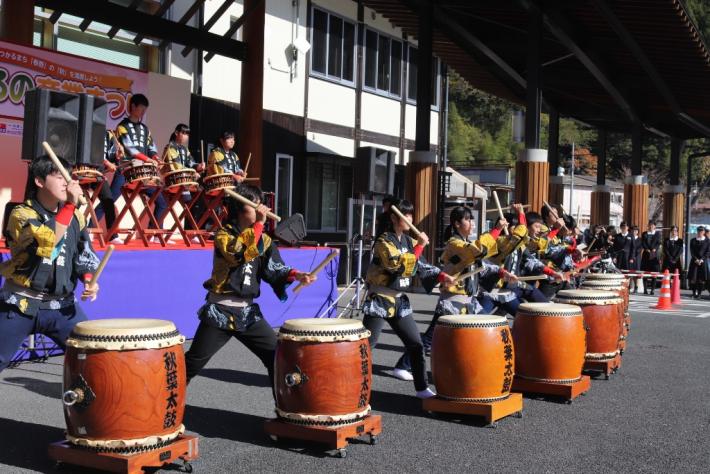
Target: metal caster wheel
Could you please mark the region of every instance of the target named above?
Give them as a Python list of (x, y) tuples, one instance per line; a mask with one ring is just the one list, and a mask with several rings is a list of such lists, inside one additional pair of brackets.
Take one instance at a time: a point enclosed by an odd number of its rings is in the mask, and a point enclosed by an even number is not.
[(522, 419), (523, 417), (524, 416), (522, 411), (520, 411), (513, 414), (513, 415), (515, 418)]
[(610, 378), (610, 374), (605, 374), (605, 380), (609, 380)]
[(270, 438), (272, 442), (277, 443), (279, 442), (279, 440), (278, 436), (274, 435), (269, 435), (269, 439)]
[(369, 441), (370, 445), (374, 445), (378, 444), (379, 440), (378, 440), (377, 436), (373, 435), (370, 435), (370, 439)]
[(570, 405), (574, 402), (573, 401), (572, 399), (569, 399), (565, 401), (565, 404)]
[(338, 457), (342, 458), (346, 458), (347, 456), (347, 450), (344, 448), (342, 448), (338, 450)]
[(497, 427), (497, 422), (494, 421), (485, 426), (487, 427), (486, 428), (492, 429), (496, 429)]
[(184, 461), (183, 466), (183, 468), (184, 472), (189, 474), (193, 472), (193, 467), (190, 462)]

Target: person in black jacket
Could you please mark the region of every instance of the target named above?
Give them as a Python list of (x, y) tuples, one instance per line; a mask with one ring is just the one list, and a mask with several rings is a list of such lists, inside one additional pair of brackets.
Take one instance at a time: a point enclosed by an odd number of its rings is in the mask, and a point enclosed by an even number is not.
[[(632, 238), (631, 251), (629, 258), (629, 270), (634, 271), (640, 271), (642, 244), (639, 227), (634, 225), (631, 229)], [(630, 281), (633, 293), (637, 293), (638, 279), (639, 278), (633, 277)]]
[(627, 222), (621, 222), (620, 227), (620, 232), (615, 235), (613, 242), (612, 253), (615, 265), (622, 270), (629, 270), (629, 260), (631, 256), (633, 242), (632, 241), (632, 237), (628, 230)]
[(699, 226), (697, 230), (697, 237), (693, 238), (690, 243), (689, 279), (693, 293), (693, 298), (699, 298), (705, 284), (708, 279), (708, 270), (707, 265), (710, 254), (710, 240), (706, 236), (706, 231), (703, 226)]
[[(661, 236), (656, 230), (656, 222), (649, 221), (648, 226), (648, 230), (642, 234), (642, 249), (641, 270), (645, 272), (660, 272), (660, 265), (658, 251), (661, 245)], [(647, 294), (649, 289), (651, 295), (654, 295), (656, 278), (652, 277), (644, 277), (644, 294)]]
[(670, 230), (670, 237), (664, 241), (663, 250), (663, 270), (669, 270), (669, 273), (673, 274), (677, 270), (680, 275), (682, 268), (682, 257), (684, 246), (683, 240), (679, 236), (679, 230), (677, 226), (673, 225)]

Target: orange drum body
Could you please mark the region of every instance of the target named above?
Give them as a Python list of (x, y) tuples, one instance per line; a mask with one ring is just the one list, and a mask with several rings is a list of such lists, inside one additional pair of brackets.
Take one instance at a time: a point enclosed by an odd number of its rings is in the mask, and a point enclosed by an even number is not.
[(168, 192), (182, 192), (183, 190), (196, 191), (199, 185), (198, 184), (199, 175), (195, 170), (188, 168), (167, 172), (162, 175), (163, 182), (165, 187)]
[(144, 186), (151, 186), (155, 187), (161, 185), (161, 179), (156, 165), (152, 164), (143, 164), (139, 165), (131, 166), (123, 169), (122, 173), (125, 178), (127, 187), (136, 187), (139, 182), (142, 182)]
[(585, 356), (585, 340), (584, 319), (582, 311), (579, 307), (565, 304), (543, 303), (524, 303), (519, 306), (512, 331), (516, 350), (516, 377), (539, 382), (556, 383), (572, 383), (581, 379)]
[(71, 172), (72, 178), (76, 180), (81, 184), (89, 184), (98, 182), (99, 180), (103, 178), (103, 174), (96, 167), (84, 164), (78, 164), (73, 167)]
[(310, 426), (339, 426), (358, 422), (370, 414), (371, 371), (372, 372), (371, 354), (368, 339), (370, 332), (366, 330), (360, 321), (333, 319), (297, 319), (285, 321), (279, 332), (275, 360), (274, 383), (276, 394), (276, 412), (281, 421)]
[(559, 303), (578, 305), (583, 311), (585, 324), (588, 328), (587, 335), (587, 352), (584, 359), (591, 361), (604, 361), (614, 359), (619, 352), (619, 342), (621, 335), (621, 331), (623, 311), (623, 301), (615, 292), (591, 290), (562, 290), (557, 293), (555, 301)]
[(509, 398), (515, 370), (515, 354), (512, 337), (506, 318), (492, 316), (458, 316), (443, 316), (439, 318), (434, 332), (431, 365), (438, 398), (459, 401), (491, 402)]
[(182, 424), (185, 404), (186, 374), (182, 345), (184, 338), (170, 321), (146, 319), (109, 319), (83, 322), (77, 325), (67, 341), (63, 379), (64, 391), (63, 400), (68, 439), (71, 443), (103, 451), (124, 451), (137, 448), (146, 449), (156, 448), (175, 438), (185, 430)]
[(230, 189), (234, 189), (236, 185), (236, 181), (233, 175), (229, 173), (218, 174), (207, 176), (203, 179), (203, 183), (206, 194), (213, 196), (219, 194), (223, 190), (228, 188)]
[(630, 326), (629, 303), (629, 281), (623, 275), (615, 274), (587, 274), (584, 279), (581, 286), (582, 289), (588, 289), (608, 291), (615, 291), (624, 301), (624, 322), (623, 335), (626, 336)]

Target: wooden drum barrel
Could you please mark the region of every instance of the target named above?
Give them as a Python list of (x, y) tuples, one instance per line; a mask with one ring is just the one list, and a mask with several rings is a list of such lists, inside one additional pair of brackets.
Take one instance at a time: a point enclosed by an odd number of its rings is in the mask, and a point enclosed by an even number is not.
[(587, 352), (584, 359), (592, 361), (602, 361), (614, 359), (619, 352), (619, 344), (623, 322), (623, 301), (616, 293), (608, 291), (586, 290), (560, 290), (554, 300), (559, 303), (578, 305), (582, 309), (587, 330)]
[(556, 383), (572, 383), (581, 379), (585, 356), (585, 334), (583, 313), (580, 307), (566, 304), (542, 303), (524, 303), (519, 306), (515, 319), (512, 332), (516, 350), (516, 377), (539, 382)]
[(105, 319), (78, 323), (67, 341), (63, 380), (64, 390), (63, 399), (68, 441), (74, 444), (102, 451), (123, 452), (158, 448), (184, 432), (183, 420), (186, 383), (185, 363), (182, 345), (185, 339), (172, 322), (153, 319)]
[[(580, 289), (588, 289), (617, 292), (624, 301), (624, 337), (630, 327), (629, 302), (629, 282), (623, 275), (613, 274), (590, 274), (583, 279)], [(607, 275), (614, 278), (598, 278)]]
[(295, 319), (285, 321), (279, 332), (275, 360), (274, 383), (276, 394), (276, 410), (278, 417), (287, 422), (313, 426), (338, 426), (359, 422), (370, 413), (370, 402), (372, 362), (369, 341), (370, 332), (359, 321), (334, 319)]
[(438, 397), (449, 400), (489, 402), (507, 399), (510, 395), (515, 366), (513, 340), (506, 318), (494, 316), (455, 315), (440, 317), (437, 321), (433, 338), (431, 365)]

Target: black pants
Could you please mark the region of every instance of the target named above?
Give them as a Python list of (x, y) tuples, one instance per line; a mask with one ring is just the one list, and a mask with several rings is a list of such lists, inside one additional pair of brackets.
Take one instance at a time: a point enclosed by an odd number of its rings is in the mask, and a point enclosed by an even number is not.
[[(105, 213), (106, 228), (111, 229), (116, 219), (116, 212), (114, 203), (114, 199), (112, 195), (111, 188), (108, 182), (104, 182), (98, 196), (99, 204), (96, 209), (97, 220), (98, 218), (100, 220)], [(100, 224), (94, 223), (96, 227)], [(94, 185), (94, 190), (95, 188), (97, 185)], [(114, 236), (110, 236), (112, 239)]]
[(412, 316), (384, 318), (366, 315), (363, 320), (363, 324), (372, 333), (369, 339), (371, 350), (375, 348), (383, 327), (386, 321), (394, 331), (404, 344), (411, 363), (415, 389), (418, 391), (425, 390), (428, 386), (423, 345), (418, 328)]
[(262, 319), (253, 324), (243, 331), (239, 332), (220, 329), (201, 322), (198, 328), (189, 351), (185, 354), (187, 378), (188, 382), (199, 373), (212, 357), (217, 352), (233, 337), (240, 341), (254, 354), (258, 357), (267, 369), (270, 381), (273, 386), (274, 358), (277, 340), (275, 333), (268, 323)]

